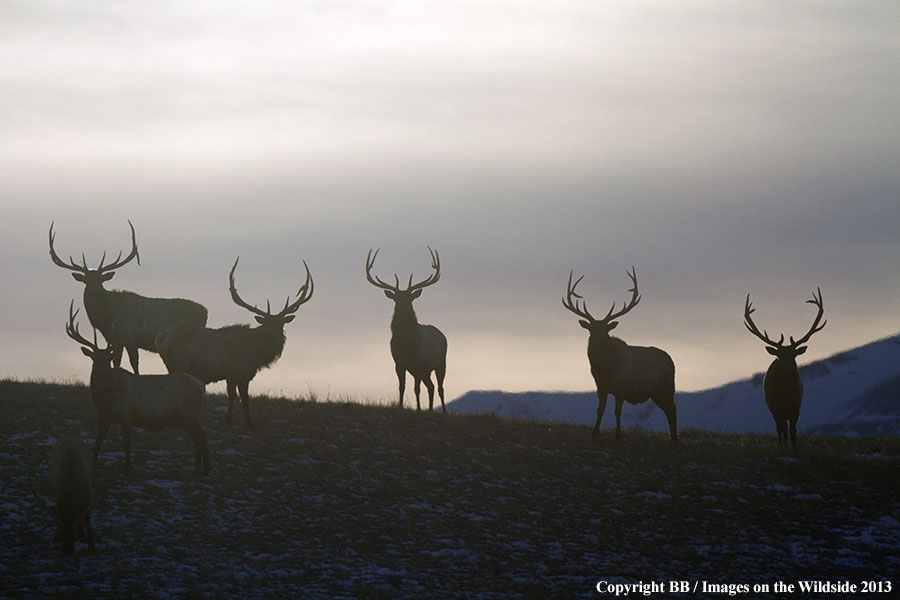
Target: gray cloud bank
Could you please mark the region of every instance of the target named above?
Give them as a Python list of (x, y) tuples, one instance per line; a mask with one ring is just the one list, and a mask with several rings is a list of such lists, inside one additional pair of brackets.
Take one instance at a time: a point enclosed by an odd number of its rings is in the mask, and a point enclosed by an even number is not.
[(592, 307), (603, 310), (626, 295), (625, 269), (635, 264), (644, 300), (616, 331), (631, 343), (660, 345), (675, 357), (679, 389), (697, 389), (765, 369), (768, 356), (740, 325), (744, 295), (752, 291), (761, 325), (788, 333), (805, 330), (812, 316), (803, 301), (821, 285), (829, 324), (810, 344), (810, 360), (897, 332), (900, 283), (900, 133), (899, 8), (892, 1), (855, 6), (838, 3), (697, 3), (685, 8), (663, 3), (282, 3), (244, 4), (120, 3), (101, 9), (64, 4), (4, 2), (0, 31), (0, 171), (4, 375), (84, 377), (89, 367), (61, 330), (67, 304), (82, 288), (47, 259), (47, 227), (56, 219), (58, 250), (98, 260), (102, 250), (117, 251), (128, 244), (126, 218), (135, 222), (144, 265), (123, 268), (111, 285), (149, 295), (191, 297), (209, 306), (211, 326), (251, 321), (227, 296), (227, 271), (240, 253), (240, 286), (248, 299), (281, 301), (301, 283), (300, 259), (309, 261), (318, 293), (289, 327), (285, 356), (255, 384), (294, 393), (315, 389), (390, 398), (395, 385), (388, 348), (390, 303), (363, 279), (367, 249), (380, 245), (379, 266), (386, 273), (428, 272), (427, 244), (441, 250), (445, 276), (416, 303), (421, 320), (439, 325), (449, 338), (448, 395), (472, 388), (589, 389), (584, 332), (559, 304), (569, 269), (588, 274), (581, 286)]

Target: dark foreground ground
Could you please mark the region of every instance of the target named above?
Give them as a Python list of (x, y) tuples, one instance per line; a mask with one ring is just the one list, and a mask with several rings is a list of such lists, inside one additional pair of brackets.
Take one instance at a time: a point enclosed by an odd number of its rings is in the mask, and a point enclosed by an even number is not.
[[(686, 430), (676, 451), (662, 434), (631, 431), (617, 442), (608, 429), (592, 441), (587, 427), (508, 421), (486, 416), (447, 416), (381, 407), (257, 398), (252, 405), (257, 431), (224, 426), (224, 398), (211, 396), (202, 421), (209, 432), (213, 469), (209, 476), (193, 477), (193, 446), (182, 430), (134, 433), (134, 473), (124, 477), (120, 430), (113, 426), (95, 477), (95, 487), (110, 492), (93, 515), (97, 552), (78, 543), (74, 557), (64, 557), (44, 514), (28, 490), (31, 483), (46, 491), (47, 459), (55, 439), (69, 434), (92, 440), (96, 421), (86, 387), (0, 381), (0, 467), (3, 476), (0, 491), (0, 597), (80, 596), (186, 598), (599, 598), (596, 582), (622, 583), (688, 581), (698, 592), (675, 597), (734, 597), (724, 593), (702, 592), (703, 584), (763, 586), (800, 580), (886, 582), (900, 588), (900, 439), (801, 438), (799, 452), (777, 451), (774, 436), (729, 436)], [(777, 597), (753, 592), (737, 597)]]

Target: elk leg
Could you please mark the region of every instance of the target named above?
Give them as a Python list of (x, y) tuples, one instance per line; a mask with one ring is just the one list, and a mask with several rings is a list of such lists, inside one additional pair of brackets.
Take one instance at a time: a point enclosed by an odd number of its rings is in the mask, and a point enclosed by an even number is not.
[(399, 407), (402, 408), (403, 406), (403, 398), (405, 390), (406, 379), (405, 374), (405, 369), (399, 366), (395, 368), (399, 383)]
[(84, 518), (84, 523), (87, 535), (87, 540), (89, 547), (89, 551), (94, 554), (95, 550), (94, 537), (90, 520), (90, 515), (86, 514)]
[(621, 412), (624, 402), (625, 401), (617, 397), (615, 399), (615, 406), (616, 428), (616, 439), (620, 439), (621, 435)]
[(119, 368), (121, 364), (122, 354), (123, 354), (124, 346), (119, 344), (114, 344), (116, 345), (112, 345), (113, 352), (112, 359), (112, 364), (114, 368)]
[(184, 426), (193, 441), (195, 446), (195, 457), (194, 474), (200, 474), (203, 467), (203, 431), (198, 422), (194, 422)]
[(133, 372), (135, 375), (139, 374), (139, 348), (136, 346), (127, 346), (126, 348), (130, 363), (132, 367)]
[(110, 425), (109, 421), (101, 419), (99, 424), (92, 457), (92, 470), (96, 472), (97, 461), (103, 440)]
[(227, 413), (227, 423), (229, 427), (233, 426), (232, 414), (233, 406), (237, 394), (236, 389), (236, 382), (230, 379), (226, 381), (227, 393), (229, 401)]
[(776, 425), (778, 441), (778, 445), (786, 447), (787, 443), (787, 424), (785, 420), (780, 419), (776, 420)]
[(429, 400), (429, 412), (433, 411), (434, 397), (434, 385), (431, 379), (431, 375), (432, 374), (428, 373), (423, 380), (423, 382), (428, 392)]
[(445, 375), (446, 367), (445, 365), (440, 365), (435, 371), (436, 376), (438, 393), (441, 401), (442, 411), (446, 413), (446, 409), (444, 399), (444, 390), (443, 383)]
[(210, 458), (208, 446), (208, 436), (205, 430), (201, 429), (202, 437), (202, 454), (204, 463), (203, 474), (209, 474), (211, 467), (210, 462)]
[(253, 429), (254, 427), (251, 419), (250, 412), (249, 391), (248, 393), (249, 381), (248, 381), (238, 383), (238, 390), (240, 394), (242, 404), (245, 417), (245, 421), (248, 429)]
[(598, 436), (600, 424), (604, 413), (607, 401), (607, 393), (598, 389), (598, 399), (597, 418), (591, 436), (594, 437)]
[(674, 402), (674, 398), (667, 394), (663, 399), (652, 398), (654, 403), (664, 412), (667, 418), (669, 426), (671, 439), (673, 443), (677, 443), (676, 410), (676, 406)]
[(132, 425), (122, 425), (123, 446), (124, 445), (126, 461), (124, 473), (127, 475), (132, 471), (131, 455), (130, 450), (131, 445)]
[(421, 384), (422, 380), (418, 377), (414, 377), (414, 389), (416, 400), (417, 407), (417, 411), (421, 411), (420, 398), (420, 394)]
[(796, 420), (790, 420), (790, 430), (791, 444), (793, 449), (796, 450), (797, 446), (796, 439), (797, 432), (796, 427)]

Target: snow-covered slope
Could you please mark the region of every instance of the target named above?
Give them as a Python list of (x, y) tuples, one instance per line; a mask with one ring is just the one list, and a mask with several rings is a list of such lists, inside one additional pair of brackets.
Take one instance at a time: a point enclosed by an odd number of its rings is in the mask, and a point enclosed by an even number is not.
[[(804, 388), (804, 397), (798, 429), (805, 432), (850, 435), (900, 435), (900, 334), (800, 367)], [(705, 391), (677, 393), (678, 429), (698, 428), (722, 432), (774, 432), (774, 422), (764, 402), (762, 386), (763, 374), (759, 373), (750, 378)], [(498, 391), (472, 391), (449, 403), (448, 411), (460, 413), (492, 413), (504, 417), (542, 420), (592, 425), (596, 416), (597, 398), (595, 392), (574, 393), (548, 392), (507, 393)], [(665, 415), (651, 401), (641, 405), (626, 405), (622, 412), (623, 428), (641, 427), (646, 429), (667, 430)], [(614, 426), (613, 401), (609, 399), (602, 426)]]

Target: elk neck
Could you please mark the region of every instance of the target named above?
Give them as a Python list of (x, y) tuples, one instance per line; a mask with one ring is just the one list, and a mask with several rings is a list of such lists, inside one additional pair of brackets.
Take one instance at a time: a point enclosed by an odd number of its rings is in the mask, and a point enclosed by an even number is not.
[(260, 364), (260, 368), (268, 366), (280, 358), (286, 342), (286, 338), (283, 324), (271, 324), (267, 323), (252, 329), (254, 342), (251, 346), (256, 360), (252, 362)]
[(618, 365), (621, 361), (621, 357), (624, 351), (628, 347), (626, 343), (620, 339), (604, 333), (592, 332), (589, 337), (588, 344), (588, 356), (593, 369), (601, 369), (607, 372), (612, 372)]
[(83, 296), (83, 301), (87, 314), (92, 325), (103, 332), (109, 332), (113, 317), (111, 292), (105, 289), (102, 283), (92, 283), (85, 285)]
[(409, 303), (400, 303), (396, 304), (391, 323), (392, 341), (392, 346), (413, 353), (417, 351), (420, 341), (420, 326), (418, 322), (411, 302)]
[(95, 361), (92, 367), (90, 379), (90, 388), (93, 404), (97, 407), (114, 408), (110, 405), (115, 399), (123, 397), (123, 374), (126, 376), (131, 375), (122, 368), (113, 368), (110, 363), (102, 364)]

